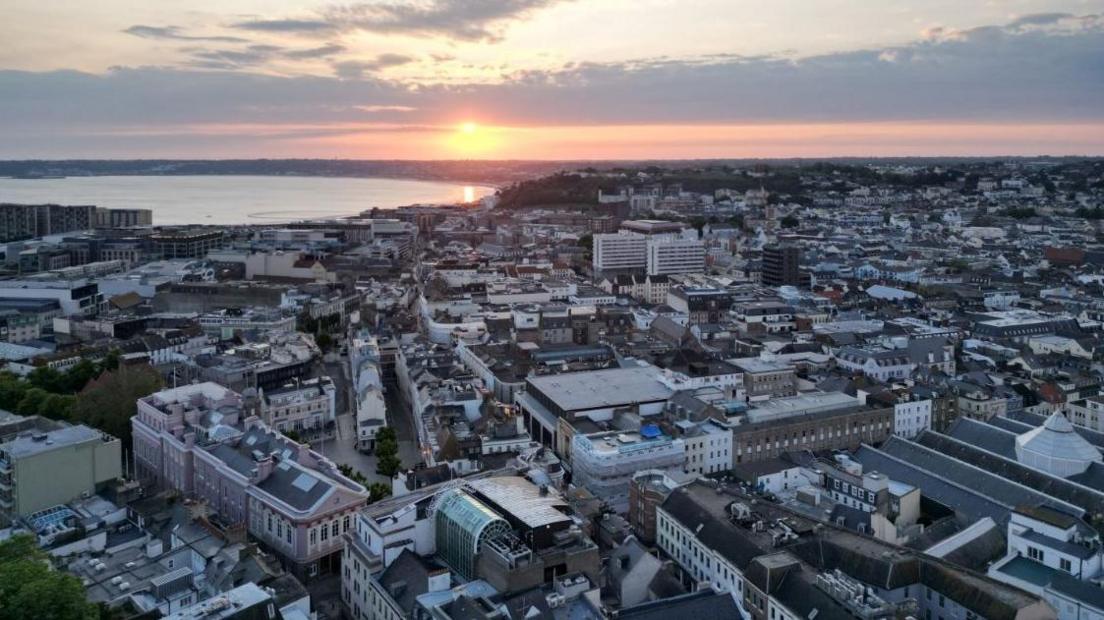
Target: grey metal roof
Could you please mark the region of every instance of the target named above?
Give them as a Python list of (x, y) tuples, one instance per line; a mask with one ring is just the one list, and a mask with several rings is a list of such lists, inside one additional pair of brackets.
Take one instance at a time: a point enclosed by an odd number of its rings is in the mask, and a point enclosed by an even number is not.
[(1015, 439), (1017, 434), (980, 421), (967, 418), (959, 418), (947, 429), (947, 435), (966, 443), (1011, 459), (1015, 459)]
[[(1006, 478), (991, 470), (956, 458), (938, 449), (898, 437), (892, 437), (882, 445), (882, 451), (917, 468), (923, 469), (937, 476), (999, 503), (1008, 509), (1026, 503), (1047, 504), (1080, 516), (1084, 515), (1084, 509), (1078, 505), (1074, 505)], [(1008, 512), (998, 515), (986, 514), (1002, 524)], [(922, 493), (929, 495), (926, 485), (906, 480), (920, 488)], [(859, 458), (865, 469), (868, 464)]]
[[(950, 471), (942, 470), (943, 460), (937, 455), (921, 454), (916, 461), (912, 461), (909, 447), (889, 452), (864, 445), (852, 455), (868, 471), (876, 470), (895, 480), (906, 482), (920, 488), (923, 495), (948, 507), (972, 520), (988, 517), (999, 523), (1006, 523), (1011, 510), (1025, 498), (1015, 487), (1009, 488), (997, 481), (990, 485), (988, 480), (976, 484), (969, 469), (965, 471), (955, 468)], [(892, 437), (886, 444), (899, 441)]]
[(539, 487), (525, 478), (518, 476), (499, 476), (472, 481), (467, 484), (482, 496), (531, 528), (537, 528), (556, 523), (570, 522), (572, 520), (565, 513), (568, 504), (556, 493), (542, 493)]
[(984, 450), (932, 431), (926, 431), (917, 438), (916, 442), (931, 449), (958, 463), (971, 465), (980, 470), (1044, 495), (1052, 500), (1046, 504), (1060, 508), (1053, 503), (1055, 500), (1065, 504), (1075, 506), (1087, 512), (1096, 513), (1104, 513), (1104, 492), (1081, 485)]

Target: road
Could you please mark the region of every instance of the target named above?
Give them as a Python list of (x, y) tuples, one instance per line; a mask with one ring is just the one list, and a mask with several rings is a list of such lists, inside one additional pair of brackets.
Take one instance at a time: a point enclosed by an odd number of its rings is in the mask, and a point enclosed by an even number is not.
[(387, 424), (395, 429), (399, 448), (399, 455), (404, 467), (412, 467), (421, 462), (421, 457), (411, 407), (407, 404), (396, 382), (390, 381), (385, 383), (385, 399), (387, 411)]
[[(353, 401), (352, 383), (350, 379), (347, 358), (343, 357), (339, 361), (323, 363), (324, 371), (334, 380), (336, 391), (336, 432), (334, 436), (312, 441), (312, 447), (339, 465), (347, 465), (360, 472), (371, 482), (390, 483), (387, 479), (376, 474), (376, 456), (359, 452), (356, 446), (356, 420), (352, 405)], [(391, 382), (384, 385), (388, 425), (395, 428), (399, 447), (399, 457), (404, 467), (411, 467), (421, 460), (411, 413), (405, 403), (396, 384)]]

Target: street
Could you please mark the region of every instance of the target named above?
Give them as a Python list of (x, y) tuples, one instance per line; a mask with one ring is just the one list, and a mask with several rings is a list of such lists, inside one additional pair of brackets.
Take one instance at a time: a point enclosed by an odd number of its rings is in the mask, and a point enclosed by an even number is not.
[[(390, 485), (390, 481), (376, 473), (376, 456), (359, 452), (356, 447), (356, 421), (353, 409), (354, 397), (347, 357), (342, 356), (335, 361), (322, 363), (323, 371), (332, 378), (335, 385), (336, 431), (334, 436), (315, 440), (311, 442), (313, 448), (339, 465), (347, 465), (360, 472), (371, 482), (380, 482)], [(398, 440), (399, 454), (403, 467), (411, 467), (420, 460), (411, 413), (394, 382), (386, 382), (384, 391), (387, 413), (387, 423), (395, 429)]]

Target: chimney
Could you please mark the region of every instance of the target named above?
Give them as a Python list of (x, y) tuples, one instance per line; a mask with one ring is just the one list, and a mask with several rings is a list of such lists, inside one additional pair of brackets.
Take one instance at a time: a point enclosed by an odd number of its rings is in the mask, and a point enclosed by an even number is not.
[(451, 583), (450, 572), (446, 569), (438, 570), (427, 573), (427, 592), (437, 592), (450, 589)]
[(275, 458), (271, 455), (267, 455), (256, 462), (256, 466), (254, 469), (254, 479), (252, 482), (255, 484), (263, 481), (272, 474), (275, 466)]

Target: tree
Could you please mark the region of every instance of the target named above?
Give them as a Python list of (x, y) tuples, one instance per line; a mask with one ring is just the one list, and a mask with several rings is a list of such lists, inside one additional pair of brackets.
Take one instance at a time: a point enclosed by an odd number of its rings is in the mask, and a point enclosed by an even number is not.
[(102, 370), (115, 370), (119, 368), (120, 353), (118, 349), (111, 349), (101, 363)]
[(369, 499), (369, 503), (373, 503), (391, 495), (391, 490), (389, 486), (383, 483), (377, 483), (379, 482), (370, 484), (368, 488), (370, 496)]
[(68, 371), (63, 378), (62, 384), (64, 388), (62, 391), (66, 393), (75, 393), (84, 388), (87, 383), (100, 374), (102, 370), (89, 359), (84, 358), (71, 368)]
[(797, 228), (800, 222), (799, 222), (798, 218), (792, 215), (788, 215), (781, 219), (781, 224), (782, 228)]
[(76, 577), (52, 569), (46, 554), (38, 548), (31, 536), (19, 535), (0, 543), (0, 618), (7, 620), (69, 619), (78, 620), (96, 620), (100, 615), (98, 607), (86, 601), (83, 585)]
[(333, 344), (333, 338), (327, 333), (322, 333), (318, 334), (315, 338), (316, 343), (320, 349), (324, 352), (329, 351)]
[(136, 401), (161, 389), (164, 385), (160, 374), (150, 366), (139, 365), (121, 367), (116, 370), (106, 372), (91, 382), (81, 391), (72, 408), (71, 419), (102, 430), (122, 440), (125, 446), (130, 443), (130, 419), (136, 411)]
[(37, 412), (41, 416), (51, 419), (58, 420), (68, 420), (71, 416), (72, 412), (72, 408), (76, 400), (75, 395), (65, 394), (48, 394), (46, 398), (42, 401)]
[(23, 398), (16, 406), (16, 410), (19, 414), (29, 416), (38, 415), (40, 409), (51, 394), (44, 389), (37, 387), (33, 387), (25, 391)]
[(1004, 214), (1009, 217), (1016, 219), (1026, 219), (1034, 217), (1037, 215), (1036, 210), (1032, 207), (1014, 207), (1006, 210)]
[(27, 390), (27, 384), (14, 375), (6, 372), (0, 375), (0, 408), (12, 411), (17, 411), (19, 403), (22, 401)]
[(375, 443), (375, 451), (377, 458), (377, 474), (390, 478), (394, 477), (402, 467), (398, 454), (397, 436), (393, 428), (389, 427), (384, 427), (377, 433)]
[(385, 426), (378, 431), (376, 437), (377, 444), (383, 441), (397, 443), (397, 435), (395, 431), (392, 427)]
[(377, 474), (389, 478), (393, 478), (402, 467), (401, 461), (395, 453), (387, 453), (385, 454), (377, 454)]
[(65, 379), (62, 374), (52, 367), (46, 366), (40, 366), (31, 371), (26, 378), (28, 382), (32, 386), (48, 392), (60, 392), (64, 391)]

